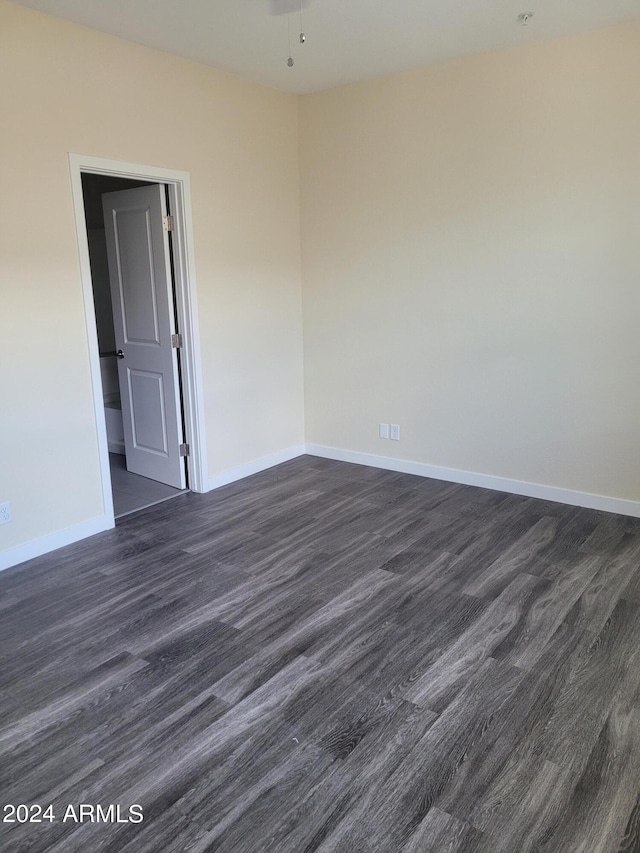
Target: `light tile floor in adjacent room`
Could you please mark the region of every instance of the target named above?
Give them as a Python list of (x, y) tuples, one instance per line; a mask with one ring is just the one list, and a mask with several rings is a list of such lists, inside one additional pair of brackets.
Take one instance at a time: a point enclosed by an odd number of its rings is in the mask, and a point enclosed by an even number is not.
[(124, 455), (110, 453), (109, 456), (115, 517), (117, 518), (164, 501), (183, 493), (181, 490), (130, 472), (126, 468), (126, 459)]

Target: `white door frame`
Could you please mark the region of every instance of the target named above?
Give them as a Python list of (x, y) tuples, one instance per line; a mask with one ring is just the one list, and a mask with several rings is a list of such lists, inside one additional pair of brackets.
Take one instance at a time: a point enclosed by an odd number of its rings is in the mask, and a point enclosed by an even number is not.
[(190, 175), (186, 172), (70, 153), (69, 158), (88, 342), (106, 521), (111, 528), (115, 525), (98, 341), (81, 175), (87, 173), (167, 184), (171, 213), (174, 218), (173, 247), (176, 305), (179, 328), (182, 337), (181, 362), (182, 394), (185, 428), (185, 441), (189, 444), (190, 454), (187, 460), (190, 489), (196, 492), (207, 492), (207, 471), (200, 346), (199, 338), (190, 185)]

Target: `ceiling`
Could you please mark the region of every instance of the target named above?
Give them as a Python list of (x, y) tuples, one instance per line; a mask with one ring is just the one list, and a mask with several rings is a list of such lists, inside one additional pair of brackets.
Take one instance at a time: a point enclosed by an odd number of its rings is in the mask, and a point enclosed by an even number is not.
[[(299, 41), (300, 0), (15, 0), (22, 5), (65, 18), (126, 39), (216, 67), (272, 87), (296, 93), (307, 93), (451, 58), (578, 33), (640, 17), (640, 0), (304, 0), (304, 30), (308, 41), (302, 46)], [(524, 12), (535, 12), (527, 27), (516, 24), (517, 15)], [(294, 67), (287, 67), (289, 23)], [(298, 9), (290, 14), (272, 14), (287, 6)]]

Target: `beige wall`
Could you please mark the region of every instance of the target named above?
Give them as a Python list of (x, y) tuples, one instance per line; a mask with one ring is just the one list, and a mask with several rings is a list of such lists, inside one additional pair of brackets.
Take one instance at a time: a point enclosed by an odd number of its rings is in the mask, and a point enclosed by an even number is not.
[(299, 215), (296, 98), (0, 0), (0, 104), (2, 171), (0, 194), (0, 364), (0, 501), (11, 500), (14, 522), (0, 528), (0, 551), (88, 520), (103, 513), (96, 432), (68, 159), (70, 152), (189, 171), (191, 178), (209, 471), (211, 476), (303, 441)]
[[(307, 442), (640, 501), (640, 25), (636, 23), (574, 38), (447, 63), (301, 98), (300, 137), (306, 424)], [(377, 422), (400, 423), (401, 443), (377, 439)]]
[[(2, 156), (0, 243), (0, 501), (11, 500), (15, 521), (0, 528), (0, 552), (98, 516), (103, 513), (96, 433), (68, 161), (69, 152), (185, 170), (191, 174), (209, 467), (211, 476), (304, 441), (300, 283), (300, 220), (302, 224), (306, 421), (307, 442), (640, 501), (640, 397), (636, 380), (640, 358), (640, 26), (635, 24), (539, 46), (484, 55), (297, 99), (176, 58), (0, 1), (0, 149)], [(401, 423), (401, 443), (377, 439), (379, 421)]]

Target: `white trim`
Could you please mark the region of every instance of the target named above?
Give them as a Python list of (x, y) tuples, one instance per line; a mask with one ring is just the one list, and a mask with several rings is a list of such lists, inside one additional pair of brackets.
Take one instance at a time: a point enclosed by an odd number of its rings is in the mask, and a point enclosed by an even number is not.
[(180, 330), (183, 336), (182, 383), (186, 439), (191, 449), (188, 465), (190, 489), (197, 492), (206, 492), (207, 470), (201, 365), (196, 292), (193, 231), (191, 210), (190, 177), (187, 172), (69, 153), (71, 181), (84, 303), (89, 355), (100, 462), (106, 529), (115, 526), (108, 453), (109, 449), (106, 428), (101, 374), (82, 187), (82, 172), (157, 182), (168, 185), (171, 206), (176, 226), (176, 237), (174, 244), (177, 312)]
[(200, 344), (195, 269), (195, 257), (189, 173), (176, 173), (184, 176), (179, 180), (165, 181), (169, 187), (170, 205), (175, 225), (173, 247), (176, 284), (176, 305), (180, 331), (183, 337), (181, 352), (182, 389), (185, 429), (185, 441), (190, 445), (190, 455), (187, 459), (189, 475), (189, 487), (193, 492), (204, 493), (207, 489), (206, 485), (208, 476), (201, 350)]
[(364, 465), (456, 483), (474, 486), (581, 507), (636, 517), (640, 517), (640, 502), (572, 490), (461, 470), (448, 468), (410, 461), (312, 444), (307, 444), (304, 449), (307, 454), (324, 458)]
[[(78, 246), (85, 315), (85, 326), (87, 331), (90, 369), (93, 393), (100, 464), (104, 510), (104, 517), (107, 528), (115, 526), (115, 522), (108, 453), (108, 440), (107, 436), (99, 352), (93, 295), (86, 223), (81, 178), (80, 159), (70, 154), (71, 182)], [(48, 542), (48, 536), (43, 540)]]
[(245, 464), (237, 468), (226, 471), (212, 477), (207, 481), (208, 491), (213, 490), (242, 479), (298, 457), (305, 454), (306, 450), (304, 445), (298, 445), (274, 453)]
[(125, 447), (124, 443), (120, 442), (108, 441), (108, 449), (109, 453), (120, 455), (125, 455)]
[(0, 571), (7, 569), (65, 546), (114, 527), (113, 520), (110, 524), (107, 516), (103, 515), (91, 520), (26, 543), (0, 553)]

